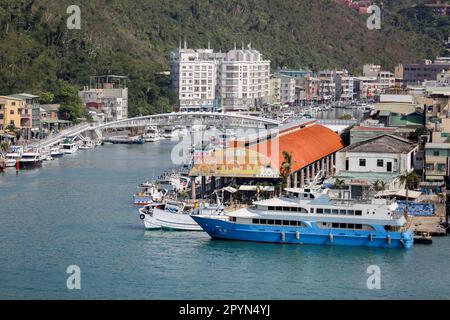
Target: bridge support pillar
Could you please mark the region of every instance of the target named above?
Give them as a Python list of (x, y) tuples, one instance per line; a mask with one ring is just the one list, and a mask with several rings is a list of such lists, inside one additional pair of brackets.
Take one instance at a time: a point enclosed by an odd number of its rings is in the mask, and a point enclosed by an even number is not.
[(195, 177), (191, 177), (191, 198), (192, 200), (196, 200), (196, 190)]

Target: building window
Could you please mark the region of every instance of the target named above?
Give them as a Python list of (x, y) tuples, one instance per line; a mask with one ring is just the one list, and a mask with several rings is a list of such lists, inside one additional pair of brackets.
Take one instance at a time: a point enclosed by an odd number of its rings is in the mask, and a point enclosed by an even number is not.
[(361, 167), (365, 167), (366, 165), (366, 159), (359, 159), (359, 166)]
[(384, 160), (380, 159), (378, 159), (377, 162), (377, 167), (384, 167)]
[(433, 156), (439, 156), (439, 151), (433, 151)]
[(10, 110), (10, 115), (14, 115), (14, 110)]

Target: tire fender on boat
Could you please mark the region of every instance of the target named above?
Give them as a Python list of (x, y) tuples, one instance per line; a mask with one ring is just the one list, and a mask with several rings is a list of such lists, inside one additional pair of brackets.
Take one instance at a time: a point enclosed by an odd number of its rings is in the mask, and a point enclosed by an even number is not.
[(329, 241), (332, 243), (334, 239), (333, 233), (332, 235), (330, 232), (328, 239), (329, 237)]
[(145, 219), (145, 215), (144, 214), (140, 214), (140, 219), (143, 220)]
[(392, 240), (391, 236), (389, 234), (386, 239), (389, 246), (391, 244)]
[(296, 231), (296, 239), (299, 240), (300, 240), (300, 232), (298, 231)]
[(371, 234), (373, 233), (369, 234), (369, 242), (373, 242), (373, 234)]
[(285, 231), (282, 231), (281, 236), (281, 240), (284, 242), (286, 240), (286, 236)]

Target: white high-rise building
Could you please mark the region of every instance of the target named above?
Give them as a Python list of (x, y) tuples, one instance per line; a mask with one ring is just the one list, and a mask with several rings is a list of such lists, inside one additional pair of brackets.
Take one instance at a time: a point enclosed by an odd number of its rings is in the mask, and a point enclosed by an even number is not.
[(235, 49), (225, 53), (216, 53), (211, 49), (186, 49), (186, 43), (184, 49), (180, 48), (171, 52), (171, 77), (172, 87), (178, 94), (180, 111), (214, 111), (220, 109), (224, 111), (242, 111), (261, 106), (269, 101), (269, 95), (270, 61), (263, 60), (261, 53), (254, 49), (249, 48), (239, 50)]

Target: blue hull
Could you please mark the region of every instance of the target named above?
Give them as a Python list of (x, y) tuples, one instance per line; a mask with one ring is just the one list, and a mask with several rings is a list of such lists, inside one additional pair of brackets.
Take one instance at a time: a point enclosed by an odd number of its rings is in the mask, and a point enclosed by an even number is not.
[(413, 244), (413, 234), (412, 230), (405, 232), (389, 232), (378, 230), (373, 231), (355, 230), (325, 229), (319, 229), (313, 225), (307, 228), (303, 227), (248, 225), (237, 224), (232, 222), (211, 218), (191, 216), (212, 238), (217, 239), (259, 242), (273, 243), (294, 244), (321, 245), (354, 246), (361, 246), (379, 248), (410, 248)]

